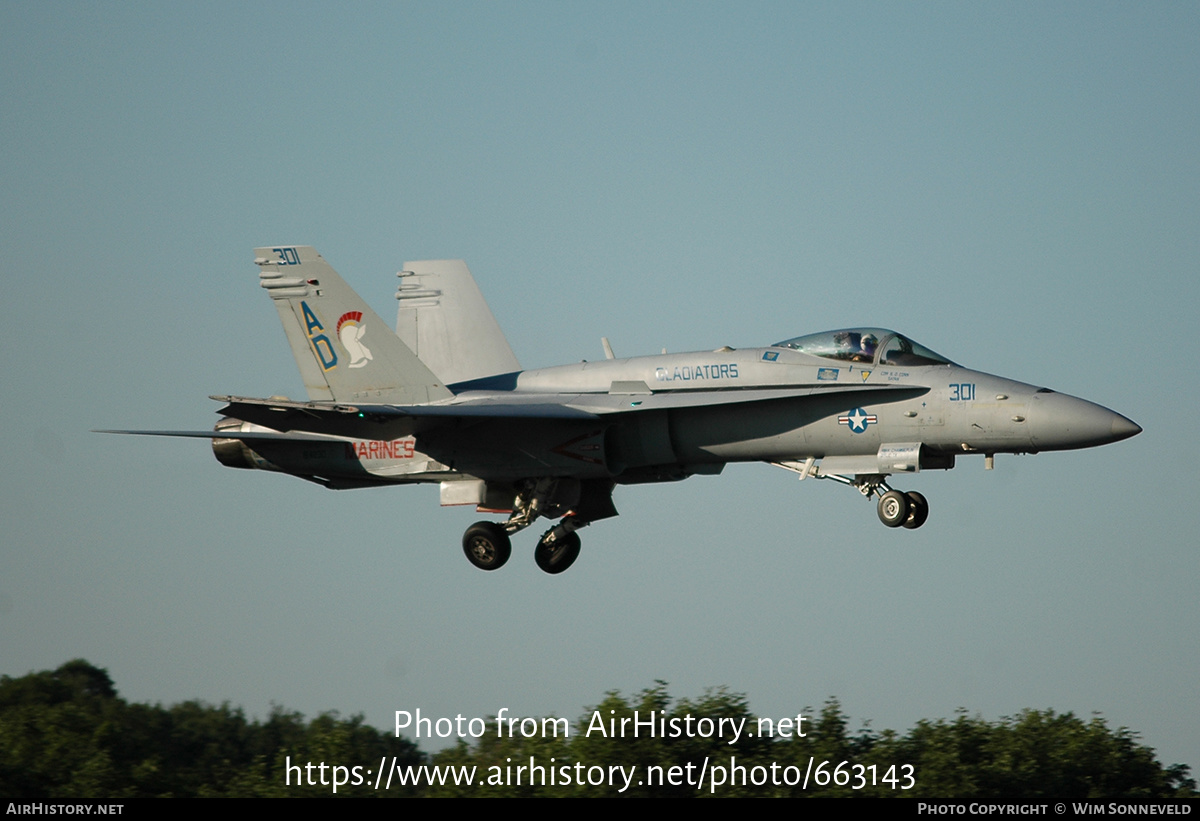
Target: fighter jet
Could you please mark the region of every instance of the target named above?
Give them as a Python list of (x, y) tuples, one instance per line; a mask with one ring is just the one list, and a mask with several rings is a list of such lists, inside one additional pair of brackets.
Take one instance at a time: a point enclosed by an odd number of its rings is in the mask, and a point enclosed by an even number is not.
[(982, 455), (989, 470), (995, 454), (1074, 449), (1119, 442), (1142, 431), (1131, 419), (1085, 400), (960, 366), (900, 333), (870, 326), (793, 337), (761, 347), (617, 358), (604, 339), (605, 360), (523, 371), (463, 261), (408, 262), (400, 273), (398, 325), (394, 334), (311, 246), (280, 246), (255, 249), (260, 282), (276, 306), (309, 398), (213, 396), (224, 404), (214, 431), (110, 431), (209, 438), (217, 459), (226, 466), (282, 472), (334, 489), (439, 482), (441, 505), (475, 505), (478, 512), (509, 515), (503, 521), (477, 521), (462, 536), (463, 553), (476, 568), (496, 571), (511, 557), (510, 536), (543, 518), (557, 521), (538, 540), (533, 556), (539, 568), (554, 575), (568, 569), (580, 554), (580, 528), (615, 515), (614, 486), (681, 480), (696, 474), (718, 474), (730, 462), (765, 462), (796, 473), (800, 479), (833, 480), (877, 500), (877, 516), (887, 527), (915, 529), (925, 524), (930, 508), (923, 494), (891, 488), (892, 475), (953, 468), (959, 456)]

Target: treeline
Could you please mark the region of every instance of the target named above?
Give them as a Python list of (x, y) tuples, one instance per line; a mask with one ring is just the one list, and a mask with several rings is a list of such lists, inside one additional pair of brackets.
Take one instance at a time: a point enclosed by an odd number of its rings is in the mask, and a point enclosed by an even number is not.
[[(754, 735), (759, 725), (744, 696), (718, 688), (695, 700), (672, 701), (663, 682), (628, 699), (613, 691), (575, 723), (569, 738), (497, 736), (493, 721), (487, 734), (470, 747), (464, 744), (433, 756), (436, 763), (476, 766), (479, 780), (491, 773), (505, 774), (520, 764), (579, 761), (591, 766), (638, 766), (637, 775), (623, 795), (646, 796), (848, 797), (853, 796), (965, 799), (1109, 799), (1133, 797), (1194, 797), (1196, 786), (1184, 765), (1165, 766), (1127, 729), (1110, 730), (1099, 716), (1085, 722), (1073, 715), (1031, 710), (993, 722), (959, 713), (954, 720), (921, 721), (903, 737), (890, 730), (849, 732), (848, 718), (834, 699), (814, 715), (805, 708), (803, 726), (793, 726), (787, 740)], [(430, 787), (429, 795), (612, 796), (617, 789), (607, 785), (530, 785), (527, 778), (524, 786)], [(606, 729), (620, 729), (622, 718), (634, 719), (645, 719), (652, 712), (666, 723), (667, 737), (614, 738)], [(706, 738), (700, 735), (699, 716), (745, 728), (732, 745), (732, 733)], [(662, 783), (644, 783), (653, 766)], [(693, 716), (693, 735), (686, 735), (688, 715)], [(606, 732), (601, 735), (597, 721), (603, 721)], [(669, 783), (673, 771), (679, 783)]]
[[(285, 765), (325, 764), (376, 770), (385, 757), (408, 775), (409, 785), (375, 791), (372, 777), (339, 786), (337, 796), (615, 796), (652, 796), (896, 796), (932, 798), (1047, 800), (1196, 797), (1196, 786), (1185, 765), (1164, 766), (1127, 728), (1111, 729), (1099, 716), (1086, 721), (1072, 715), (1030, 710), (993, 722), (961, 713), (951, 720), (921, 721), (906, 734), (849, 729), (848, 718), (833, 699), (784, 737), (761, 736), (745, 697), (719, 688), (696, 699), (672, 700), (662, 682), (629, 698), (612, 691), (568, 728), (539, 723), (507, 727), (488, 720), (483, 736), (429, 756), (410, 741), (362, 724), (362, 717), (325, 713), (310, 721), (277, 707), (265, 720), (247, 720), (241, 709), (190, 702), (171, 706), (128, 704), (119, 697), (106, 671), (78, 659), (52, 671), (0, 678), (0, 796), (25, 799), (241, 796), (331, 796), (330, 773), (292, 771), (291, 785), (285, 782)], [(643, 723), (635, 739), (627, 722), (625, 737), (609, 732), (636, 714)], [(455, 784), (452, 773), (473, 772), (471, 784)], [(649, 736), (645, 722), (653, 712), (659, 731)]]
[[(106, 671), (76, 659), (54, 670), (0, 679), (0, 796), (25, 799), (89, 798), (108, 801), (140, 797), (246, 797), (329, 796), (329, 787), (284, 784), (285, 760), (367, 763), (388, 755), (418, 765), (424, 758), (413, 743), (364, 725), (360, 716), (344, 719), (330, 712), (307, 722), (301, 714), (275, 708), (265, 721), (247, 720), (241, 709), (190, 701), (168, 707), (126, 703), (118, 695)], [(338, 791), (346, 795), (374, 795), (362, 786)], [(395, 795), (416, 794), (397, 789)]]

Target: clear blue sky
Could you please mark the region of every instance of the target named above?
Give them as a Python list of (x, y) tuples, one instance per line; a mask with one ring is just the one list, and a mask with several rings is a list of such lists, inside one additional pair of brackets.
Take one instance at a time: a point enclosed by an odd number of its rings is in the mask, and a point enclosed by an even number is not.
[[(992, 719), (1027, 707), (1093, 713), (1139, 731), (1166, 761), (1200, 766), (1197, 441), (1194, 333), (1200, 300), (1200, 13), (1194, 3), (752, 3), (3, 3), (0, 7), (0, 240), (4, 294), (0, 514), (0, 674), (19, 675), (81, 656), (108, 669), (125, 697), (138, 701), (227, 700), (261, 717), (274, 702), (309, 714), (333, 708), (387, 727), (398, 708), (436, 715), (579, 714), (613, 688), (630, 693), (664, 678), (677, 697), (722, 684), (747, 694), (756, 713), (782, 717), (836, 695), (855, 721), (898, 730), (963, 708)], [(313, 244), (384, 317), (394, 315), (394, 273), (406, 259), (465, 257), (526, 367), (601, 357), (601, 335), (622, 355), (758, 344), (850, 324), (894, 327), (962, 364), (1089, 398), (1135, 419), (1146, 432), (1104, 449), (999, 459), (991, 474), (977, 458), (905, 483), (931, 498), (931, 520), (920, 532), (885, 531), (869, 502), (832, 483), (804, 482), (769, 466), (731, 466), (722, 477), (617, 490), (620, 517), (584, 530), (584, 553), (570, 573), (552, 579), (535, 568), (529, 531), (502, 572), (483, 574), (465, 562), (458, 543), (474, 512), (438, 509), (435, 487), (330, 492), (288, 477), (221, 468), (204, 442), (96, 436), (91, 427), (204, 428), (215, 422), (212, 393), (302, 395), (301, 383), (251, 257), (255, 244)]]

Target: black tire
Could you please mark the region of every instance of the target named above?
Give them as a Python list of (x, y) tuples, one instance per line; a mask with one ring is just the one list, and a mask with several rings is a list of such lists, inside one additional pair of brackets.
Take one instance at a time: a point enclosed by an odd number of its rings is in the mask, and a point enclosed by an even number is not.
[(929, 512), (929, 508), (927, 500), (922, 494), (914, 491), (906, 492), (910, 505), (909, 514), (902, 526), (908, 529), (915, 529), (920, 527), (926, 522)]
[(578, 557), (581, 549), (581, 540), (577, 533), (572, 532), (558, 538), (552, 545), (547, 545), (544, 540), (540, 540), (535, 550), (535, 561), (540, 569), (549, 574), (559, 574), (571, 567)]
[(880, 521), (885, 525), (893, 528), (902, 526), (908, 518), (910, 507), (909, 498), (902, 492), (893, 490), (886, 493), (880, 497), (877, 510)]
[(481, 521), (466, 529), (462, 540), (464, 553), (469, 561), (477, 568), (489, 571), (499, 569), (507, 562), (511, 554), (511, 544), (508, 534), (501, 525), (488, 521)]

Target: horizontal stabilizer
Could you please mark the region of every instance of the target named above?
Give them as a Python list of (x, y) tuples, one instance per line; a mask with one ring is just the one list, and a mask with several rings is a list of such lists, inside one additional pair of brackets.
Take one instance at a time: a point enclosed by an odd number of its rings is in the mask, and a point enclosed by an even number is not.
[(284, 433), (259, 431), (249, 432), (242, 432), (235, 430), (185, 431), (161, 430), (94, 430), (91, 432), (113, 434), (213, 439), (235, 439), (243, 441), (259, 440), (305, 442), (322, 441), (344, 441), (341, 437), (313, 433), (297, 432)]

